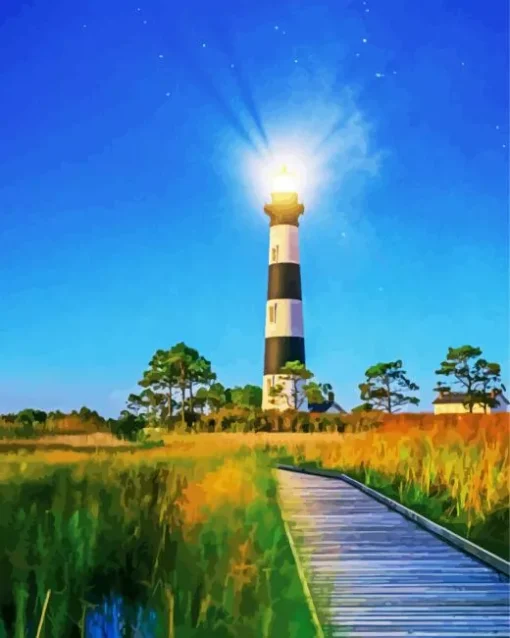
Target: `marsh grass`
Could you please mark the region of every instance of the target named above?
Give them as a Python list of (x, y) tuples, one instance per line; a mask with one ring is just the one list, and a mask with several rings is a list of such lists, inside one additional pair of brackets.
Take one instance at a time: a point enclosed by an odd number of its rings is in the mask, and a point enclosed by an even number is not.
[[(402, 415), (387, 418), (380, 428), (354, 433), (336, 433), (294, 434), (280, 433), (202, 435), (188, 440), (195, 450), (213, 445), (222, 450), (230, 450), (237, 446), (263, 450), (273, 461), (339, 470), (374, 488), (434, 521), (506, 559), (510, 559), (510, 529), (509, 414), (491, 415), (449, 415), (438, 417), (431, 415)], [(181, 445), (182, 437), (162, 437), (170, 448)]]
[(339, 470), (368, 485), (434, 521), (506, 559), (510, 560), (510, 537), (509, 498), (510, 492), (508, 415), (488, 417), (465, 418), (460, 417), (446, 426), (438, 420), (431, 421), (423, 427), (412, 426), (403, 419), (374, 430), (354, 434), (274, 436), (266, 439), (266, 449), (277, 461)]
[(286, 537), (277, 502), (277, 485), (265, 454), (240, 451), (229, 456), (219, 455), (217, 450), (183, 456), (188, 447), (185, 442), (163, 455), (162, 449), (119, 453), (46, 452), (23, 456), (5, 455), (0, 474), (0, 500), (3, 508), (0, 523), (0, 615), (5, 636), (20, 638), (35, 636), (49, 589), (52, 593), (46, 607), (40, 638), (90, 635), (104, 620), (106, 600), (112, 601), (109, 610), (122, 609), (123, 622), (131, 627), (126, 635), (136, 635), (137, 628), (145, 623), (145, 636), (206, 637), (314, 636), (313, 626)]
[[(44, 617), (40, 638), (107, 635), (90, 629), (105, 623), (105, 615), (120, 613), (128, 627), (125, 635), (181, 638), (192, 637), (312, 637), (315, 633), (281, 520), (271, 463), (307, 464), (342, 471), (507, 559), (509, 543), (509, 449), (508, 415), (467, 417), (444, 419), (396, 419), (365, 432), (304, 434), (292, 433), (164, 435), (165, 446), (144, 450), (128, 446), (122, 451), (49, 449), (0, 455), (0, 638), (32, 638), (36, 632), (48, 590), (52, 591)], [(143, 624), (147, 633), (136, 633)]]

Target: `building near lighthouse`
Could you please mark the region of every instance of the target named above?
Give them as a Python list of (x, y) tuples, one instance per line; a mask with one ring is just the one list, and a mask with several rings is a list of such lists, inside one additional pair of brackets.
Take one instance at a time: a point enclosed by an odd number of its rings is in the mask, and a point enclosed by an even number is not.
[(346, 410), (339, 404), (335, 400), (334, 392), (330, 391), (327, 395), (327, 399), (320, 403), (309, 403), (308, 408), (310, 413), (314, 415), (329, 414), (347, 414)]
[[(299, 218), (304, 212), (304, 207), (298, 200), (294, 177), (284, 166), (281, 173), (276, 176), (271, 195), (271, 203), (264, 206), (264, 210), (270, 220), (269, 265), (265, 328), (265, 346), (262, 408), (283, 410), (295, 406), (293, 392), (294, 382), (279, 373), (286, 362), (295, 361), (305, 364), (305, 349), (298, 231), (299, 227)], [(284, 389), (276, 399), (271, 396), (271, 388), (278, 385)], [(306, 400), (300, 392), (298, 405), (301, 410), (307, 410)]]

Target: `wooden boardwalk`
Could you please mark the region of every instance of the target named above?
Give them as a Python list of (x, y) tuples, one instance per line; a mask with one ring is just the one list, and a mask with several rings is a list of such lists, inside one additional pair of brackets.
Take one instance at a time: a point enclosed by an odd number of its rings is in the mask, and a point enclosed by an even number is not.
[(449, 544), (343, 480), (298, 473), (279, 469), (278, 474), (283, 514), (305, 572), (309, 590), (325, 636), (349, 636), (353, 638), (396, 638), (401, 636), (459, 638), (510, 637), (509, 602), (510, 589), (508, 577)]

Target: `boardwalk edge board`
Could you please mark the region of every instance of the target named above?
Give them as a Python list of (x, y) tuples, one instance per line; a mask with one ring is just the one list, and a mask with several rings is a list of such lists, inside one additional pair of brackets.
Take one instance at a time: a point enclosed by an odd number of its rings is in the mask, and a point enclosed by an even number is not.
[(278, 505), (282, 519), (285, 533), (291, 550), (298, 574), (303, 590), (316, 631), (316, 638), (325, 638), (321, 624), (319, 620), (317, 610), (312, 596), (310, 590), (306, 576), (304, 572), (303, 566), (288, 524), (284, 516), (284, 509), (280, 498), (278, 494), (277, 499)]
[[(287, 521), (283, 520), (284, 529), (288, 540), (298, 573), (303, 589), (316, 631), (316, 638), (324, 638), (324, 634), (318, 615), (313, 598), (311, 594), (306, 576), (296, 547), (289, 527)], [(280, 505), (280, 511), (281, 509), (281, 503)]]
[(277, 464), (278, 469), (334, 479), (341, 480), (357, 488), (408, 519), (457, 548), (472, 556), (506, 576), (510, 576), (510, 562), (503, 559), (449, 530), (369, 487), (350, 477), (337, 471), (307, 468), (282, 464)]

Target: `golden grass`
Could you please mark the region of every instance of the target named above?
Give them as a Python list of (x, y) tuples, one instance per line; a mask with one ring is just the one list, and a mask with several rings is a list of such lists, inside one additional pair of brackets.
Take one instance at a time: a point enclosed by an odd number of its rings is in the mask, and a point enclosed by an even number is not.
[[(295, 462), (314, 462), (328, 468), (338, 468), (346, 472), (363, 472), (367, 480), (375, 473), (398, 480), (400, 491), (405, 492), (411, 485), (426, 497), (441, 495), (450, 499), (448, 515), (455, 517), (463, 513), (467, 518), (468, 527), (497, 511), (508, 507), (510, 495), (509, 472), (509, 415), (447, 415), (439, 417), (419, 415), (385, 416), (382, 427), (358, 433), (269, 433), (165, 434), (161, 436), (166, 446), (142, 450), (134, 448), (116, 456), (116, 463), (132, 463), (183, 458), (206, 459), (215, 456), (223, 458), (236, 453), (240, 448), (263, 449), (275, 458), (287, 455)], [(192, 488), (198, 493), (190, 501), (207, 501), (220, 491), (225, 494), (248, 482), (249, 478), (236, 475), (236, 470), (227, 463), (219, 476), (208, 476)], [(52, 465), (79, 462), (91, 457), (88, 452), (40, 450), (25, 456), (20, 469), (32, 467), (41, 471), (40, 461)], [(11, 454), (0, 465), (0, 481), (12, 476)], [(107, 452), (94, 452), (94, 456), (108, 458)]]
[(398, 478), (404, 492), (411, 484), (426, 496), (444, 494), (452, 500), (452, 516), (459, 516), (462, 511), (467, 516), (468, 526), (485, 518), (493, 512), (508, 507), (510, 496), (509, 433), (509, 414), (494, 415), (465, 415), (430, 418), (420, 415), (388, 417), (380, 428), (364, 432), (343, 434), (331, 433), (302, 434), (292, 433), (269, 433), (185, 435), (164, 435), (165, 447), (148, 451), (148, 454), (161, 455), (191, 453), (194, 457), (207, 456), (213, 449), (222, 454), (228, 454), (244, 446), (251, 449), (264, 447), (274, 455), (277, 450), (292, 457), (296, 462), (315, 462), (327, 468), (339, 468), (346, 472), (363, 470), (369, 479), (371, 473), (378, 473), (388, 477)]
[[(338, 434), (332, 433), (301, 434), (297, 433), (269, 433), (170, 434), (162, 436), (166, 447), (139, 450), (132, 447), (128, 453), (116, 455), (116, 463), (165, 460), (171, 458), (205, 459), (214, 456), (226, 457), (237, 452), (241, 447), (266, 449), (274, 456), (278, 450), (299, 462), (315, 462), (329, 468), (340, 468), (346, 472), (363, 470), (368, 478), (372, 472), (402, 479), (403, 486), (412, 484), (427, 496), (433, 493), (445, 493), (453, 500), (453, 514), (466, 513), (470, 522), (483, 519), (497, 508), (507, 507), (510, 495), (509, 482), (509, 415), (497, 415), (471, 415), (436, 417), (420, 415), (405, 415), (397, 417), (387, 417), (380, 428), (357, 433)], [(38, 450), (33, 454), (25, 455), (20, 469), (41, 467), (40, 462), (51, 465), (79, 462), (90, 458), (90, 453), (79, 451)], [(218, 477), (209, 476), (195, 486), (194, 490), (203, 490), (205, 501), (209, 498), (208, 494), (238, 489), (247, 480), (235, 475), (236, 469), (227, 463)], [(7, 455), (4, 463), (0, 464), (0, 479), (13, 475), (9, 467), (15, 456)], [(99, 458), (108, 458), (107, 452), (99, 451), (93, 454)]]

